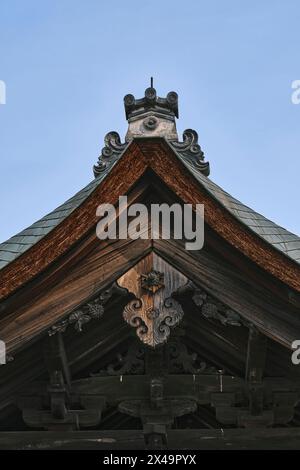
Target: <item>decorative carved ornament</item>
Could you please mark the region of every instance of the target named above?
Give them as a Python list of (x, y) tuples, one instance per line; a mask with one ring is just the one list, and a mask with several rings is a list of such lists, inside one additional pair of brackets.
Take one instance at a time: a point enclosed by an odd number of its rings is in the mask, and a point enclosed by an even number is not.
[(135, 299), (129, 302), (125, 307), (123, 314), (125, 321), (136, 329), (137, 335), (142, 342), (152, 347), (155, 347), (167, 341), (170, 334), (170, 328), (176, 326), (181, 320), (183, 316), (183, 311), (181, 305), (171, 296), (179, 288), (186, 284), (188, 280), (185, 276), (178, 272), (161, 258), (154, 253), (151, 253), (120, 278), (118, 280), (118, 285), (126, 289), (135, 296)]
[(149, 272), (149, 273), (141, 275), (141, 287), (146, 290), (150, 291), (153, 295), (154, 294), (160, 289), (165, 287), (164, 284), (164, 274), (157, 271), (153, 270)]
[(183, 133), (183, 142), (175, 141), (171, 141), (169, 142), (172, 148), (174, 148), (183, 158), (185, 160), (190, 163), (199, 171), (206, 176), (208, 176), (210, 172), (209, 162), (204, 162), (204, 153), (198, 143), (198, 135), (196, 131), (191, 129), (186, 129)]
[[(209, 162), (204, 162), (204, 153), (198, 143), (198, 135), (196, 131), (191, 129), (186, 129), (183, 133), (183, 140), (182, 142), (172, 139), (168, 140), (170, 145), (182, 158), (193, 166), (197, 170), (206, 176), (208, 176), (210, 172)], [(94, 176), (97, 177), (107, 171), (119, 158), (128, 146), (129, 142), (126, 141), (122, 143), (120, 136), (117, 132), (112, 131), (105, 135), (105, 145), (102, 149), (100, 156), (99, 155), (97, 163), (93, 168)], [(150, 123), (152, 123), (151, 119), (147, 117), (147, 121), (145, 125), (149, 128)], [(153, 128), (155, 128), (154, 123)]]
[(76, 331), (81, 332), (83, 331), (83, 326), (92, 320), (99, 320), (103, 316), (104, 312), (104, 305), (109, 299), (113, 294), (113, 293), (117, 291), (123, 295), (125, 291), (121, 289), (114, 283), (106, 290), (101, 292), (97, 297), (84, 304), (75, 310), (67, 317), (52, 326), (48, 331), (48, 335), (51, 336), (59, 332), (64, 333), (69, 326), (73, 326)]
[(247, 322), (236, 312), (219, 301), (209, 295), (202, 289), (196, 288), (192, 297), (194, 302), (201, 310), (202, 315), (209, 320), (216, 320), (226, 326), (249, 326)]
[(105, 145), (102, 150), (101, 155), (99, 156), (97, 164), (93, 166), (94, 176), (97, 177), (110, 167), (111, 167), (114, 162), (119, 158), (122, 153), (126, 148), (129, 142), (122, 143), (119, 134), (113, 131), (106, 134), (104, 141), (105, 141)]
[(227, 306), (222, 302), (213, 297), (209, 294), (203, 289), (197, 286), (191, 281), (183, 287), (178, 293), (183, 294), (188, 293), (191, 297), (194, 303), (199, 309), (202, 315), (208, 320), (212, 321), (216, 321), (220, 323), (225, 326), (244, 326), (249, 327), (250, 323), (239, 315), (237, 312)]
[(210, 171), (209, 162), (204, 162), (204, 154), (198, 142), (198, 136), (197, 132), (191, 129), (186, 129), (183, 134), (183, 141), (179, 143), (176, 127), (176, 118), (178, 118), (178, 96), (176, 92), (169, 92), (165, 98), (158, 97), (155, 89), (151, 86), (145, 90), (145, 94), (143, 98), (137, 99), (131, 94), (125, 95), (124, 100), (126, 118), (129, 124), (124, 144), (117, 132), (109, 132), (105, 137), (105, 146), (102, 150), (97, 163), (93, 168), (95, 177), (97, 177), (110, 169), (113, 164), (121, 155), (133, 139), (137, 137), (161, 137), (165, 138), (172, 148), (181, 156), (183, 160), (188, 162), (197, 170), (208, 177)]
[(188, 347), (182, 342), (177, 339), (170, 341), (167, 346), (167, 350), (169, 359), (169, 373), (176, 374), (220, 374), (220, 371), (213, 366), (208, 364), (204, 361), (199, 358), (197, 353), (189, 351)]

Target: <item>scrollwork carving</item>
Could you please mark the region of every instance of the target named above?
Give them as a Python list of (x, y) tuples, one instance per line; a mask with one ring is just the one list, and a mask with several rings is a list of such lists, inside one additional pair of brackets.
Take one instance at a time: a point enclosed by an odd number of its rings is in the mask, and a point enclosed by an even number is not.
[(153, 270), (149, 272), (149, 273), (141, 275), (141, 287), (153, 293), (153, 294), (159, 290), (160, 289), (164, 287), (164, 274), (157, 271)]
[(51, 336), (59, 332), (65, 332), (68, 326), (73, 326), (76, 331), (82, 332), (84, 325), (89, 322), (93, 319), (100, 319), (104, 312), (104, 306), (100, 303), (98, 298), (92, 302), (90, 302), (81, 308), (76, 310), (69, 315), (69, 317), (56, 324), (52, 326), (48, 332), (48, 335)]
[(96, 376), (119, 376), (129, 374), (135, 375), (136, 374), (143, 374), (145, 370), (145, 348), (142, 344), (137, 342), (133, 342), (130, 346), (125, 354), (117, 354), (116, 361), (109, 365), (103, 370), (98, 373), (91, 375)]
[(154, 347), (167, 341), (170, 335), (171, 328), (176, 326), (181, 320), (183, 316), (183, 311), (179, 302), (172, 297), (176, 290), (187, 282), (187, 278), (176, 270), (155, 254), (151, 253), (138, 263), (135, 267), (131, 269), (118, 280), (118, 284), (128, 289), (130, 293), (134, 294), (135, 298), (126, 305), (123, 311), (123, 318), (128, 324), (136, 329), (136, 334), (142, 342), (152, 347)]
[[(194, 352), (189, 348), (178, 338), (173, 338), (164, 345), (166, 361), (165, 364), (165, 372), (171, 374), (192, 374), (196, 375), (203, 374), (219, 374), (220, 372), (213, 366), (198, 357), (198, 354)], [(137, 341), (133, 341), (126, 352), (122, 354), (117, 354), (116, 360), (95, 374), (90, 374), (93, 376), (110, 376), (133, 375), (137, 374), (141, 375), (146, 372), (146, 358), (149, 353), (149, 347)]]
[(208, 366), (206, 362), (198, 358), (197, 353), (189, 352), (186, 345), (180, 341), (176, 340), (172, 340), (167, 346), (167, 349), (169, 357), (169, 369), (170, 373), (174, 373), (181, 374), (179, 373), (200, 374), (217, 374), (218, 372), (216, 368), (212, 366)]
[(194, 167), (206, 176), (208, 176), (210, 171), (209, 162), (204, 162), (204, 154), (198, 142), (198, 135), (196, 131), (191, 129), (186, 129), (183, 133), (183, 142), (173, 141), (169, 142), (172, 147), (186, 160), (191, 163)]
[(143, 307), (143, 303), (141, 299), (134, 299), (128, 303), (125, 307), (123, 311), (123, 317), (128, 324), (136, 329), (136, 333), (139, 338), (144, 342), (144, 337), (148, 334), (149, 330), (144, 320), (141, 316), (141, 314)]
[(153, 308), (145, 308), (143, 300), (139, 299), (134, 299), (125, 306), (123, 313), (123, 317), (127, 323), (136, 329), (136, 334), (142, 342), (150, 346), (154, 346), (166, 342), (170, 334), (170, 329), (178, 324), (181, 320), (183, 316), (183, 311), (179, 303), (174, 298), (169, 298), (164, 301), (162, 308), (160, 310)]
[(126, 148), (129, 142), (122, 143), (120, 137), (118, 133), (114, 131), (107, 133), (104, 140), (105, 141), (105, 145), (102, 150), (101, 155), (99, 156), (97, 164), (93, 166), (94, 176), (97, 177), (105, 171), (119, 158), (122, 153)]

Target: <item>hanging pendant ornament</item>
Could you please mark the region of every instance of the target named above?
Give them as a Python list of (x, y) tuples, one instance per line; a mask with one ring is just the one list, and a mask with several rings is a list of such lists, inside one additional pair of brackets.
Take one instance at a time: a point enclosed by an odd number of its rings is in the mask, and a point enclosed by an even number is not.
[(136, 334), (143, 343), (151, 347), (155, 347), (167, 341), (170, 334), (171, 328), (176, 326), (182, 320), (183, 312), (181, 305), (172, 296), (179, 288), (184, 286), (189, 281), (186, 277), (175, 269), (154, 253), (151, 253), (121, 277), (118, 281), (119, 286), (127, 289), (131, 293), (136, 297), (126, 305), (123, 312), (123, 319), (130, 325), (136, 329)]

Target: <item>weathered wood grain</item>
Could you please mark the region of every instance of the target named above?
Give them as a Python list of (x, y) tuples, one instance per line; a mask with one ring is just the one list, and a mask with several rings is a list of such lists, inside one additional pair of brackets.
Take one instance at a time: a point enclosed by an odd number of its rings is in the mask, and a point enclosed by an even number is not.
[(196, 204), (202, 202), (205, 206), (205, 222), (232, 245), (265, 270), (300, 293), (300, 269), (298, 265), (265, 241), (252, 232), (232, 215), (217, 201), (195, 180), (166, 143), (161, 139), (141, 139), (132, 142), (106, 179), (102, 182), (83, 204), (76, 209), (67, 219), (60, 224), (43, 239), (1, 271), (1, 281), (0, 294), (3, 298), (30, 280), (77, 242), (92, 228), (95, 223), (96, 206), (100, 203), (115, 203), (120, 194), (126, 194), (148, 168), (152, 169), (170, 189), (186, 203)]
[(290, 348), (292, 341), (300, 336), (300, 316), (296, 314), (299, 311), (292, 306), (288, 306), (273, 296), (273, 301), (267, 291), (248, 282), (243, 272), (236, 269), (232, 269), (229, 265), (214, 257), (202, 250), (198, 253), (188, 252), (181, 247), (179, 241), (169, 240), (154, 240), (153, 245), (156, 252), (193, 281), (221, 301), (240, 314), (247, 320), (254, 323), (264, 334)]

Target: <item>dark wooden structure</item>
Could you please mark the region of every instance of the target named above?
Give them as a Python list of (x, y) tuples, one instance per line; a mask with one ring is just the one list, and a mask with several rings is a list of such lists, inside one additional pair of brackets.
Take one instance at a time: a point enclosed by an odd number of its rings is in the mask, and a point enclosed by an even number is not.
[[(155, 89), (150, 87), (141, 100), (127, 94), (124, 100), (129, 127), (125, 142), (113, 131), (106, 136), (104, 149), (94, 169), (95, 179), (75, 196), (51, 213), (0, 246), (0, 338), (7, 346), (7, 363), (0, 366), (0, 449), (143, 449), (219, 449), (300, 448), (300, 367), (291, 362), (291, 343), (300, 337), (300, 239), (242, 204), (208, 179), (209, 166), (198, 143), (198, 134), (190, 129), (184, 132), (182, 143), (178, 139), (175, 122), (178, 112), (178, 95), (172, 91), (165, 99), (157, 97)], [(183, 239), (123, 238), (99, 241), (96, 235), (96, 207), (102, 203), (117, 204), (120, 195), (128, 195), (128, 204), (143, 203), (150, 208), (153, 203), (205, 204), (205, 244), (202, 250), (186, 251)], [(147, 220), (146, 230), (150, 230), (151, 221)]]

